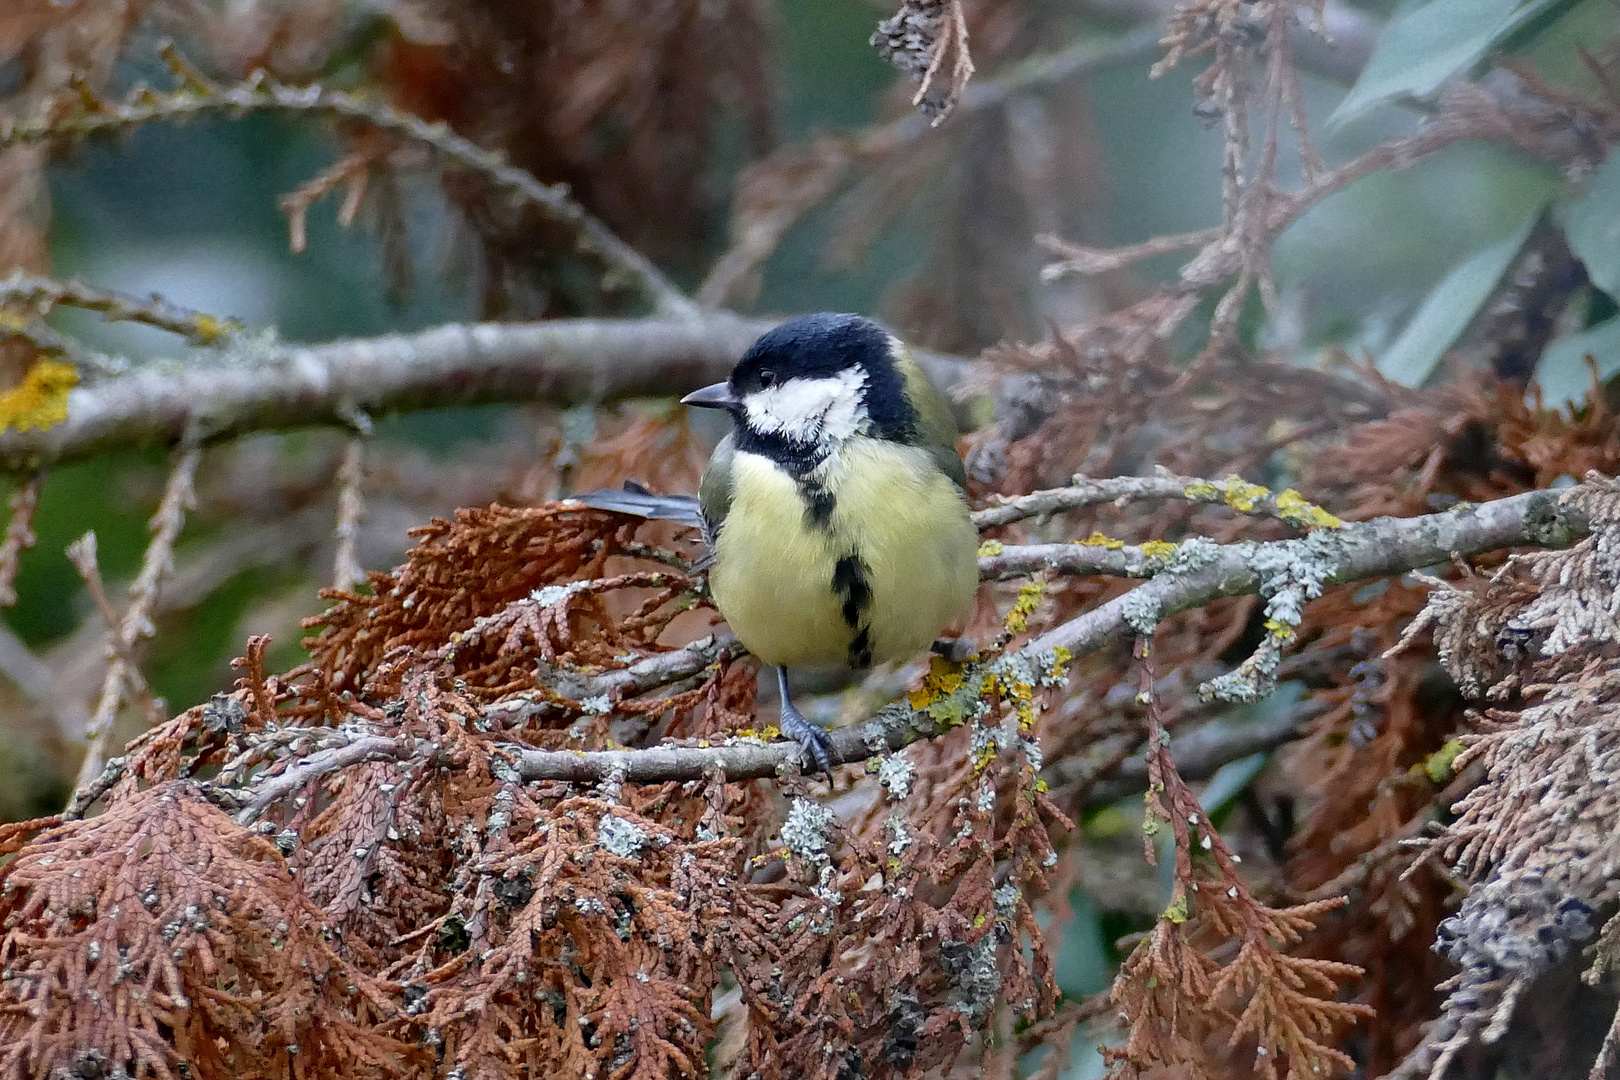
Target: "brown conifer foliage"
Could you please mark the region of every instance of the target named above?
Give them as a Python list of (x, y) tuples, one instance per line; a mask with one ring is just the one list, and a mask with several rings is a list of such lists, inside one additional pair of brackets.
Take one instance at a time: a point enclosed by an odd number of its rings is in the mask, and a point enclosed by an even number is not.
[(356, 1076), (392, 1076), (417, 1053), (374, 1027), (397, 1010), (375, 978), (342, 962), (327, 942), (321, 912), (306, 898), (271, 841), (237, 826), (194, 785), (179, 780), (134, 795), (93, 820), (68, 822), (46, 830), (0, 870), (0, 966), (0, 1075), (19, 1078), (53, 1075), (100, 1076), (112, 1071), (167, 1080), (186, 1075), (285, 1077), (321, 1075), (337, 1068)]

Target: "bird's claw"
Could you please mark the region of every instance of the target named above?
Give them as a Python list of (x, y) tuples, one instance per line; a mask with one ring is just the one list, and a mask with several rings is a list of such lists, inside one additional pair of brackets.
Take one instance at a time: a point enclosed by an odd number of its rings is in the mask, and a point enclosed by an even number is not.
[(831, 741), (826, 731), (791, 707), (783, 710), (780, 720), (780, 728), (784, 736), (799, 743), (805, 763), (813, 765), (815, 773), (826, 774), (830, 780), (833, 763)]

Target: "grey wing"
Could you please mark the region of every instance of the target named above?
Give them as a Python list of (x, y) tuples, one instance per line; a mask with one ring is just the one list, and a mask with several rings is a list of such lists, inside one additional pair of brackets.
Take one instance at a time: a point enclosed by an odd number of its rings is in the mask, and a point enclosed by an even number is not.
[(703, 530), (706, 537), (708, 530), (698, 498), (690, 495), (662, 495), (654, 493), (632, 481), (627, 481), (622, 489), (607, 489), (573, 496), (573, 500), (593, 508), (652, 519), (673, 521)]
[(735, 453), (735, 437), (728, 434), (716, 447), (700, 482), (699, 496), (705, 541), (712, 551), (713, 547), (730, 509), (733, 493), (733, 472)]
[(895, 363), (904, 381), (907, 397), (917, 411), (917, 431), (913, 443), (926, 451), (934, 462), (956, 485), (966, 498), (967, 490), (965, 467), (954, 446), (959, 432), (947, 401), (931, 383), (903, 344), (893, 338)]
[(922, 447), (939, 468), (953, 481), (966, 499), (967, 496), (967, 479), (964, 463), (954, 447), (938, 443), (926, 443)]

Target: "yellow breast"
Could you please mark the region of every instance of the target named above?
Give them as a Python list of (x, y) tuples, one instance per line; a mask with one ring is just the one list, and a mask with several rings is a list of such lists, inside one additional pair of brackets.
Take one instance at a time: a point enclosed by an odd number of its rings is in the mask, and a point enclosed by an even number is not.
[(800, 482), (764, 457), (740, 451), (733, 460), (730, 508), (716, 543), (710, 583), (717, 606), (745, 647), (766, 662), (786, 666), (877, 663), (911, 658), (925, 649), (945, 627), (968, 613), (977, 585), (977, 537), (961, 493), (920, 449), (873, 439), (850, 439), (811, 479), (831, 500), (831, 512), (813, 521)]

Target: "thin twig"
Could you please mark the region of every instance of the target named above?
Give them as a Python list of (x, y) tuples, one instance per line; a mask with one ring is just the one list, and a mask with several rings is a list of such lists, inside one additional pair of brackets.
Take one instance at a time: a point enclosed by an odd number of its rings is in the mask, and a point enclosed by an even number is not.
[(334, 564), (333, 588), (344, 591), (366, 580), (365, 573), (358, 560), (357, 549), (360, 526), (365, 516), (365, 505), (361, 489), (364, 473), (365, 437), (357, 436), (348, 441), (338, 473), (338, 511), (335, 529), (336, 545)]
[[(79, 573), (102, 621), (105, 631), (109, 666), (105, 674), (96, 714), (87, 719), (83, 732), (94, 743), (94, 733), (110, 725), (111, 717), (122, 703), (124, 690), (134, 693), (148, 712), (155, 715), (156, 707), (132, 650), (132, 640), (124, 633), (124, 625), (105, 589), (98, 562), (98, 546), (96, 534), (90, 530), (66, 548), (67, 557)], [(105, 720), (100, 719), (103, 706), (112, 709)], [(107, 696), (116, 688), (117, 697)]]
[(172, 93), (142, 91), (121, 102), (65, 100), (36, 117), (0, 119), (0, 147), (35, 142), (121, 132), (155, 122), (181, 123), (199, 116), (220, 114), (233, 117), (269, 111), (322, 115), (354, 122), (429, 148), (450, 164), (477, 174), (497, 190), (535, 209), (572, 231), (578, 248), (595, 255), (619, 276), (635, 285), (652, 303), (657, 312), (668, 317), (689, 317), (699, 310), (656, 266), (581, 207), (563, 185), (548, 185), (489, 150), (451, 131), (445, 123), (431, 123), (393, 108), (380, 100), (366, 99), (317, 85), (292, 88), (259, 71), (245, 83), (224, 88), (191, 83)]
[(1071, 275), (1094, 275), (1110, 272), (1157, 256), (1206, 245), (1222, 235), (1223, 229), (1211, 228), (1188, 233), (1161, 236), (1142, 243), (1120, 248), (1096, 248), (1074, 244), (1054, 235), (1045, 234), (1035, 237), (1037, 244), (1060, 257), (1060, 261), (1043, 266), (1040, 276), (1045, 282)]
[(379, 147), (366, 147), (352, 153), (281, 198), (279, 204), (288, 221), (290, 251), (301, 254), (307, 246), (307, 213), (314, 204), (339, 187), (344, 185), (348, 189), (338, 214), (338, 223), (344, 227), (350, 226), (358, 214), (366, 189), (370, 170), (382, 157)]
[(180, 335), (193, 345), (226, 345), (243, 328), (239, 322), (175, 305), (155, 295), (144, 300), (111, 290), (89, 286), (77, 281), (60, 282), (16, 269), (0, 283), (0, 303), (16, 302), (27, 305), (42, 317), (55, 307), (64, 306), (96, 311), (112, 322), (125, 321), (140, 323)]
[(32, 547), (37, 539), (31, 526), (44, 480), (44, 472), (36, 472), (21, 480), (9, 501), (11, 517), (0, 545), (0, 607), (6, 607), (16, 603), (15, 581), (19, 570), (22, 552)]
[(1241, 513), (1275, 518), (1297, 526), (1338, 526), (1340, 520), (1311, 504), (1291, 490), (1275, 493), (1234, 476), (1221, 481), (1179, 476), (1162, 471), (1155, 476), (1099, 478), (1076, 476), (1072, 487), (1045, 490), (1005, 499), (973, 514), (974, 523), (980, 530), (1005, 525), (1031, 517), (1044, 517), (1064, 511), (1105, 504), (1122, 507), (1131, 502), (1146, 499), (1177, 499), (1206, 504), (1222, 503)]
[(300, 759), (290, 767), (261, 781), (246, 798), (242, 799), (237, 817), (239, 824), (250, 825), (272, 805), (300, 791), (319, 778), (352, 765), (367, 761), (396, 760), (409, 757), (413, 752), (412, 740), (362, 734)]
[[(145, 688), (132, 651), (136, 641), (153, 633), (151, 621), (163, 580), (172, 569), (174, 545), (183, 526), (187, 510), (195, 506), (194, 479), (201, 452), (194, 446), (183, 451), (171, 472), (156, 514), (151, 520), (152, 535), (136, 578), (129, 589), (130, 603), (121, 620), (114, 618), (103, 589), (96, 601), (108, 619), (113, 657), (106, 674), (98, 703), (85, 733), (89, 744), (75, 787), (87, 785), (102, 773), (115, 717), (128, 688)], [(89, 586), (93, 579), (99, 587), (99, 573), (95, 571), (93, 534), (88, 534), (76, 559)]]

